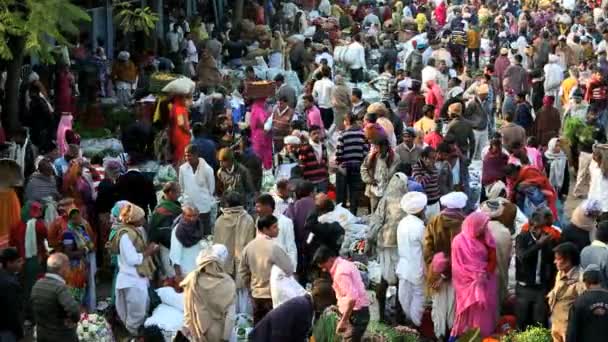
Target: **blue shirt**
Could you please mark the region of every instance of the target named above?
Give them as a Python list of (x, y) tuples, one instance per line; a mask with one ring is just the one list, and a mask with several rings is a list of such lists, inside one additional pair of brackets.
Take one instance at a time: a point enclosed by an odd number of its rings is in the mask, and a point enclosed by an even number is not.
[(217, 146), (215, 142), (207, 138), (203, 137), (196, 137), (191, 143), (196, 146), (199, 150), (200, 156), (202, 158), (212, 167), (214, 171), (218, 169), (218, 163), (216, 155)]

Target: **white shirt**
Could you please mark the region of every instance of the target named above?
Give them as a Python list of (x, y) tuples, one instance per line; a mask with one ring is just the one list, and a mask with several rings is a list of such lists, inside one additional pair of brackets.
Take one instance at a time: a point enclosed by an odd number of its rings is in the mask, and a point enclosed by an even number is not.
[(287, 254), (291, 260), (291, 261), (294, 266), (294, 270), (297, 265), (297, 249), (295, 243), (295, 239), (294, 228), (292, 220), (282, 214), (277, 216), (278, 220), (278, 224), (279, 232), (276, 241)]
[(274, 216), (278, 217), (283, 214), (284, 214), (288, 207), (291, 202), (291, 199), (289, 198), (286, 200), (282, 198), (276, 194), (272, 194), (273, 198), (275, 202), (275, 209), (273, 213)]
[(171, 236), (171, 246), (169, 256), (172, 265), (179, 265), (181, 269), (182, 273), (184, 277), (189, 273), (197, 268), (196, 259), (202, 249), (201, 242), (197, 243), (190, 247), (186, 247), (182, 245), (182, 244), (176, 236), (176, 229), (173, 229)]
[[(131, 287), (144, 288), (148, 288), (148, 279), (140, 276), (137, 272), (136, 267), (142, 263), (144, 259), (143, 254), (137, 252), (132, 242), (127, 234), (123, 234), (120, 239), (119, 244), (119, 249), (118, 262), (119, 270), (116, 281), (116, 289), (133, 288)], [(143, 233), (141, 227), (137, 227), (138, 230)]]
[(315, 82), (313, 89), (313, 96), (319, 108), (327, 109), (332, 107), (331, 102), (331, 92), (335, 84), (328, 78), (325, 77), (320, 80)]
[(326, 52), (323, 52), (323, 53), (317, 55), (315, 59), (315, 63), (317, 64), (321, 64), (321, 60), (326, 58), (328, 66), (331, 68), (333, 68), (334, 62), (333, 57), (330, 53)]
[(191, 165), (187, 162), (182, 164), (179, 169), (179, 183), (183, 193), (201, 213), (206, 213), (210, 212), (212, 204), (215, 202), (213, 195), (215, 191), (215, 179), (213, 169), (208, 165), (204, 159), (200, 158), (196, 171), (193, 170)]
[(588, 198), (597, 200), (600, 202), (602, 211), (604, 212), (608, 211), (608, 178), (603, 175), (601, 170), (599, 166), (596, 161), (592, 161), (589, 166), (590, 178), (590, 189), (588, 194)]
[(189, 39), (186, 43), (187, 56), (185, 60), (185, 62), (187, 62), (198, 63), (199, 59), (197, 50), (193, 40)]
[(167, 34), (167, 39), (169, 44), (169, 48), (170, 52), (175, 53), (179, 52), (180, 46), (180, 44), (183, 38), (182, 34), (178, 30), (177, 32), (173, 31), (169, 31)]
[(397, 276), (401, 279), (409, 281), (415, 284), (422, 284), (424, 277), (423, 243), (423, 237), (425, 226), (423, 221), (419, 218), (413, 215), (408, 215), (400, 221), (397, 230), (397, 240), (399, 259), (396, 271)]
[(355, 69), (366, 68), (365, 55), (365, 49), (360, 43), (355, 41), (349, 45), (346, 52), (346, 56), (345, 60), (353, 62), (350, 65), (350, 69)]

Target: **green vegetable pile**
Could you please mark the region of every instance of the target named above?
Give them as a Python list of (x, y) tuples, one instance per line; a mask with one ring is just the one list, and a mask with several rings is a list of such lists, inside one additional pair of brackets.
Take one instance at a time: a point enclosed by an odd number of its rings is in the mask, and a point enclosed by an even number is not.
[(338, 321), (338, 315), (334, 311), (326, 310), (320, 317), (317, 321), (313, 329), (313, 334), (315, 342), (337, 342), (341, 340), (336, 334), (336, 329)]
[(526, 330), (522, 332), (513, 332), (506, 336), (501, 339), (501, 342), (552, 342), (551, 332), (548, 328), (538, 327), (531, 327)]
[(378, 337), (382, 338), (382, 341), (389, 342), (416, 342), (420, 341), (419, 337), (416, 333), (401, 332), (392, 327), (377, 321), (371, 321), (368, 326), (367, 330), (366, 335), (371, 336)]

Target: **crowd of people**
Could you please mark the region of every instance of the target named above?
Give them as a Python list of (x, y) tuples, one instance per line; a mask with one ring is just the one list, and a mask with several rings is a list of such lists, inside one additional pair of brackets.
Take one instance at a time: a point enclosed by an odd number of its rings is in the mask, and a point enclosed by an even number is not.
[[(429, 340), (456, 340), (476, 329), (483, 338), (536, 326), (549, 328), (554, 342), (603, 341), (608, 334), (608, 64), (608, 5), (595, 1), (392, 1), (315, 1), (246, 3), (245, 21), (215, 25), (174, 15), (171, 19), (162, 54), (119, 52), (111, 64), (101, 45), (91, 52), (86, 44), (77, 44), (55, 67), (26, 65), (20, 83), (20, 128), (0, 134), (3, 182), (0, 191), (0, 270), (0, 341), (19, 341), (34, 323), (38, 341), (77, 341), (76, 327), (82, 312), (96, 312), (99, 296), (96, 285), (111, 279), (111, 303), (119, 323), (131, 337), (146, 336), (144, 323), (150, 315), (151, 290), (168, 286), (183, 294), (183, 326), (176, 335), (190, 341), (228, 341), (233, 337), (237, 315), (249, 314), (253, 320), (249, 341), (306, 341), (329, 306), (339, 312), (334, 334), (346, 341), (362, 341), (372, 317), (390, 325), (407, 325)], [(117, 106), (134, 107), (153, 98), (154, 112), (120, 128), (123, 150), (119, 155), (84, 157), (77, 123), (99, 99), (113, 99)], [(298, 293), (278, 304), (275, 300), (277, 271)], [(151, 88), (158, 73), (181, 73), (160, 92)], [(163, 176), (146, 174), (139, 167), (150, 160), (162, 165)], [(353, 217), (364, 234), (351, 241), (355, 227), (332, 216)], [(377, 264), (379, 275), (371, 286), (363, 264)], [(265, 82), (258, 72), (261, 66), (281, 71)], [(396, 287), (397, 309), (390, 308), (389, 287)], [(379, 312), (369, 313), (375, 301)]]

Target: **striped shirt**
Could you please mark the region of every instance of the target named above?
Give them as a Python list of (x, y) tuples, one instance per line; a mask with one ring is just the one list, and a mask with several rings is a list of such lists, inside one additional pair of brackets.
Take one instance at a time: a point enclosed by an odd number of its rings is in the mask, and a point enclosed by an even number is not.
[(412, 175), (415, 181), (422, 185), (427, 196), (429, 205), (435, 204), (441, 196), (439, 185), (439, 174), (438, 170), (434, 168), (430, 170), (424, 165), (422, 159), (416, 163), (417, 164), (412, 165)]
[(305, 144), (300, 147), (299, 156), (299, 165), (303, 172), (303, 178), (314, 183), (318, 183), (328, 179), (328, 164), (327, 151), (324, 145), (322, 148), (322, 154), (321, 161), (318, 160), (313, 147), (309, 144)]
[(364, 159), (368, 152), (369, 148), (362, 129), (358, 127), (352, 127), (341, 132), (338, 138), (336, 150), (336, 163), (341, 166), (356, 167), (360, 167)]

